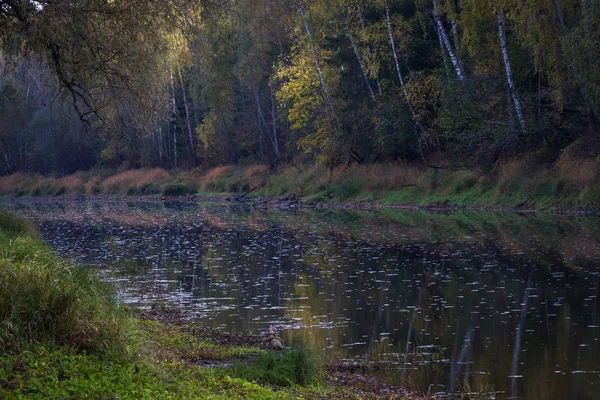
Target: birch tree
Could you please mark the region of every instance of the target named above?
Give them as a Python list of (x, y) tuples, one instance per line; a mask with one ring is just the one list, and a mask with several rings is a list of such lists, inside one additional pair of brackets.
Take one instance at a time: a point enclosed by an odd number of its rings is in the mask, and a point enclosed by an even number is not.
[(442, 43), (451, 60), (453, 66), (457, 76), (460, 81), (464, 81), (464, 74), (462, 66), (455, 52), (454, 48), (447, 35), (440, 16), (438, 8), (437, 0), (432, 0), (433, 4), (433, 12), (432, 10), (435, 26), (436, 24), (436, 31), (439, 36)]
[(505, 22), (503, 12), (498, 12), (497, 17), (498, 31), (505, 69), (507, 82), (513, 102), (519, 123), (523, 132), (526, 132), (526, 126), (521, 103), (513, 79), (511, 66), (508, 51), (505, 30)]

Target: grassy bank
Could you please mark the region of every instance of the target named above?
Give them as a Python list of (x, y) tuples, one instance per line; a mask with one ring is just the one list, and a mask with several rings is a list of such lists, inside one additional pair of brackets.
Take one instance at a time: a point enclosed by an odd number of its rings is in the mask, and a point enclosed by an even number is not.
[(478, 206), (494, 208), (524, 207), (538, 209), (600, 208), (600, 158), (576, 158), (565, 156), (553, 164), (536, 163), (534, 157), (507, 160), (488, 170), (441, 169), (395, 163), (342, 166), (332, 170), (320, 165), (281, 166), (273, 171), (262, 165), (242, 166), (223, 166), (205, 170), (199, 169), (188, 171), (168, 171), (161, 169), (142, 169), (121, 171), (100, 171), (80, 172), (63, 178), (51, 178), (19, 173), (0, 178), (0, 195), (15, 197), (25, 196), (136, 195), (182, 196), (192, 193), (208, 196), (252, 192), (249, 196), (279, 196), (294, 195), (311, 203), (329, 202), (369, 201), (385, 205), (428, 205), (442, 203), (453, 206)]
[[(315, 352), (299, 341), (291, 343), (291, 347), (278, 352), (251, 345), (222, 341), (208, 335), (198, 335), (202, 328), (192, 323), (176, 324), (145, 317), (124, 309), (110, 299), (110, 289), (85, 270), (76, 268), (59, 257), (42, 241), (28, 221), (9, 213), (0, 212), (0, 399), (76, 399), (80, 398), (105, 399), (109, 398), (130, 399), (260, 399), (337, 398), (342, 399), (379, 398), (382, 392), (376, 387), (369, 390), (356, 386), (336, 386), (333, 378), (325, 373)], [(405, 391), (386, 391), (386, 398), (407, 398)]]

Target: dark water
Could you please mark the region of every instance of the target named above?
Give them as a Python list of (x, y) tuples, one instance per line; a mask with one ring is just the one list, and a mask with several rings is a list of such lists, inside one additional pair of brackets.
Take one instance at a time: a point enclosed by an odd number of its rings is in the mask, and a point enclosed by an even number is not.
[(290, 212), (245, 210), (226, 206), (120, 202), (116, 203), (27, 203), (4, 205), (35, 219), (44, 237), (58, 252), (85, 266), (96, 268), (102, 277), (116, 284), (119, 300), (142, 308), (164, 303), (195, 312), (208, 325), (232, 331), (261, 332), (270, 324), (278, 325), (287, 341), (294, 335), (301, 335), (329, 356), (340, 356), (378, 366), (380, 377), (388, 382), (431, 393), (483, 393), (482, 397), (537, 399), (600, 399), (600, 331), (598, 290), (600, 278), (600, 217), (565, 218), (552, 216), (460, 212), (444, 215), (386, 210), (378, 212), (307, 211)]

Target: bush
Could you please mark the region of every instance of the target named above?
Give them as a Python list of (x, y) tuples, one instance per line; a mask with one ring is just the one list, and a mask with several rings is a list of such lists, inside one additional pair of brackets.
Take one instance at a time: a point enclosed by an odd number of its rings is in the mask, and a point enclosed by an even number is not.
[(232, 374), (235, 376), (260, 383), (281, 386), (306, 385), (320, 385), (323, 381), (321, 363), (317, 354), (301, 339), (295, 338), (290, 349), (285, 349), (279, 352), (268, 352), (261, 355), (254, 363), (250, 364), (237, 363), (232, 368)]
[(37, 232), (33, 224), (27, 219), (12, 213), (3, 211), (0, 214), (0, 231), (10, 236), (36, 236)]
[(66, 345), (76, 349), (92, 352), (121, 352), (125, 350), (124, 322), (125, 316), (108, 296), (106, 286), (82, 269), (77, 269), (62, 260), (43, 242), (37, 238), (33, 227), (28, 221), (8, 213), (0, 213), (0, 300), (0, 353), (16, 353), (32, 345), (41, 344), (51, 344)]
[(190, 187), (182, 183), (174, 183), (176, 184), (171, 184), (166, 186), (163, 191), (163, 194), (167, 196), (178, 196), (183, 195), (189, 193), (193, 191)]

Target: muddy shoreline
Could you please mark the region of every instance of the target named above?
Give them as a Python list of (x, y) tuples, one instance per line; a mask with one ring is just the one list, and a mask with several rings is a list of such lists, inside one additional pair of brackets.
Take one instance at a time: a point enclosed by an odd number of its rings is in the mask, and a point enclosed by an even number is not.
[[(404, 399), (408, 400), (453, 399), (460, 398), (456, 396), (438, 394), (432, 396), (398, 387), (387, 385), (371, 375), (368, 367), (352, 364), (340, 359), (327, 362), (323, 367), (326, 385), (339, 391), (339, 396), (334, 399), (348, 399), (352, 398), (371, 399)], [(202, 326), (195, 314), (171, 308), (159, 308), (147, 310), (132, 310), (133, 317), (146, 321), (155, 321), (167, 326), (176, 327), (200, 340), (223, 347), (240, 346), (253, 347), (268, 351), (278, 351), (271, 349), (263, 334), (232, 333), (217, 329)], [(197, 361), (197, 365), (208, 368), (223, 366), (241, 360), (233, 359), (217, 363)], [(314, 398), (319, 398), (317, 392)], [(328, 395), (325, 399), (333, 398)]]

